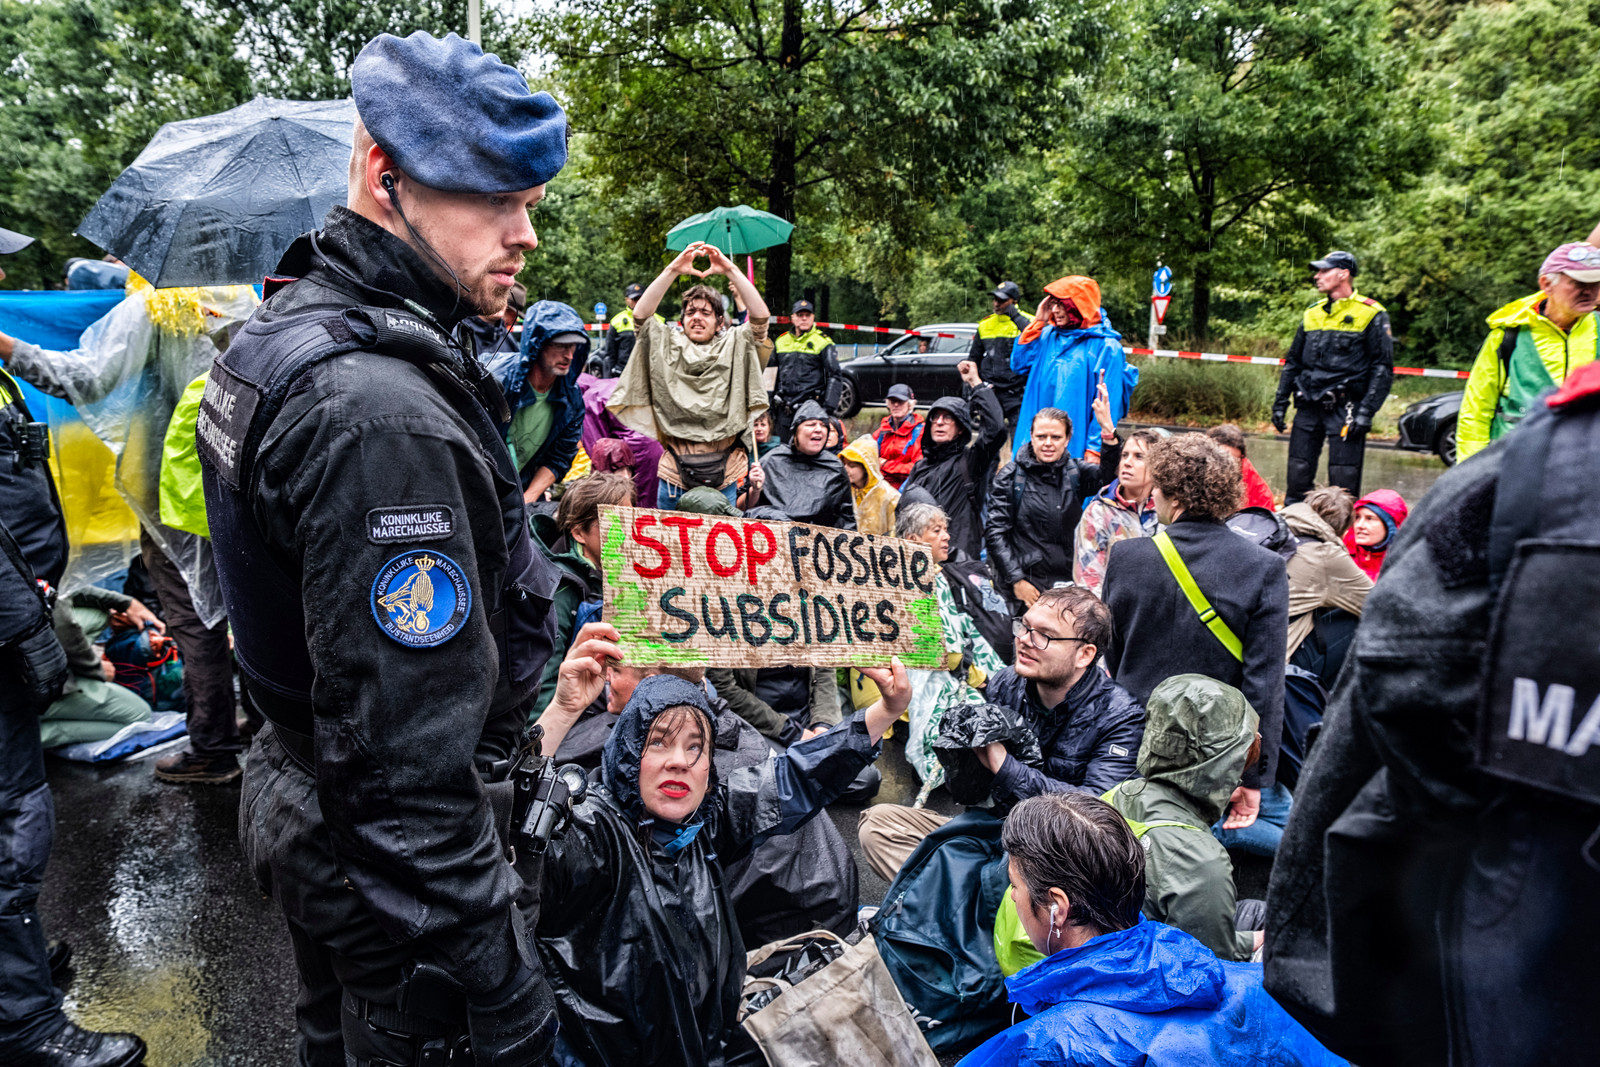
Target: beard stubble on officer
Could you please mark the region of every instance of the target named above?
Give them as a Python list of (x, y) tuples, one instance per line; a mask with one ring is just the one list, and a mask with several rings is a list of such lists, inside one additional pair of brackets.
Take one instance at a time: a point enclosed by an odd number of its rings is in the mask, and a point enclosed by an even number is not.
[[(407, 176), (357, 120), (349, 172), (347, 207), (409, 244), (436, 274), (456, 288), (461, 300), (483, 316), (503, 314), (515, 279), (524, 266), (524, 255), (539, 246), (530, 213), (545, 195), (545, 184), (514, 192), (490, 194), (450, 192), (431, 188)], [(386, 174), (393, 183), (393, 199), (384, 184)]]

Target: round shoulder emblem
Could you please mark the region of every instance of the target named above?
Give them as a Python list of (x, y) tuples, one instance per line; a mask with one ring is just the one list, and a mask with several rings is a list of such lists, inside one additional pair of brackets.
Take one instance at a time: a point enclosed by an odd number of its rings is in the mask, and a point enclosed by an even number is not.
[(471, 589), (460, 566), (446, 555), (418, 548), (390, 559), (379, 571), (372, 586), (372, 612), (381, 630), (393, 640), (409, 647), (422, 648), (438, 646), (457, 634), (464, 625), (471, 606)]

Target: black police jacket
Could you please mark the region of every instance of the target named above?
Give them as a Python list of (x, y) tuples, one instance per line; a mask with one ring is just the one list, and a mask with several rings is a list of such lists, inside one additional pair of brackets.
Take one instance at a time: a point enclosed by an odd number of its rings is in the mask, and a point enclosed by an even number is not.
[(990, 563), (1006, 590), (1026, 578), (1042, 589), (1055, 582), (1072, 580), (1075, 537), (1084, 501), (1095, 495), (1116, 476), (1121, 452), (1121, 442), (1105, 447), (1098, 464), (1086, 464), (1067, 454), (1052, 464), (1036, 460), (1031, 443), (1025, 444), (1013, 462), (1000, 469), (990, 489), (984, 537)]
[[(1030, 323), (1014, 304), (1004, 315), (993, 314), (980, 321), (978, 331), (974, 334), (967, 358), (978, 364), (981, 379), (989, 383), (1005, 398), (1016, 397), (1019, 401), (1026, 384), (1026, 377), (1012, 370), (1010, 363), (1011, 353), (1017, 337)], [(1003, 326), (1008, 318), (1014, 330)]]
[(1440, 477), (1391, 545), (1298, 785), (1268, 890), (1264, 976), (1267, 990), (1334, 1052), (1374, 1067), (1424, 1063), (1525, 1065), (1588, 1062), (1600, 1038), (1600, 1015), (1593, 1010), (1593, 947), (1600, 936), (1594, 833), (1600, 826), (1600, 655), (1593, 637), (1600, 624), (1600, 541), (1600, 372), (1600, 366), (1555, 394), (1567, 399), (1557, 411), (1540, 404), (1514, 432)]
[[(923, 454), (913, 467), (901, 487), (902, 494), (919, 487), (928, 492), (946, 513), (952, 556), (959, 550), (972, 558), (978, 558), (982, 547), (982, 528), (979, 513), (989, 474), (1006, 436), (1003, 410), (994, 390), (986, 386), (973, 390), (970, 402), (952, 397), (939, 398), (930, 408), (928, 420), (941, 411), (951, 415), (962, 430), (950, 442), (934, 443), (930, 430), (923, 430)], [(974, 434), (974, 414), (971, 408), (976, 408), (976, 430)]]
[(1353, 416), (1371, 419), (1389, 394), (1393, 376), (1393, 343), (1389, 317), (1378, 302), (1355, 294), (1341, 301), (1326, 300), (1307, 310), (1287, 353), (1273, 409), (1281, 415), (1293, 394), (1298, 404), (1351, 404)]
[[(555, 572), (529, 542), (519, 483), (496, 427), (465, 374), (477, 361), (440, 359), (439, 339), (468, 311), (407, 245), (354, 213), (336, 206), (319, 234), (300, 238), (278, 269), (299, 280), (269, 279), (269, 295), (214, 367), (196, 428), (216, 562), (247, 687), (274, 722), (314, 737), (316, 782), (327, 831), (347, 884), (305, 888), (307, 892), (357, 892), (386, 934), (453, 973), (473, 997), (496, 989), (532, 966), (515, 903), (522, 885), (505, 858), (477, 766), (510, 752), (551, 645)], [(402, 293), (431, 314), (437, 326), (401, 310), (401, 297)], [(343, 353), (316, 360), (332, 339)]]
[(43, 424), (35, 421), (17, 381), (0, 369), (0, 515), (35, 575), (56, 586), (61, 580), (68, 558), (67, 534), (59, 499), (45, 456), (48, 445)]

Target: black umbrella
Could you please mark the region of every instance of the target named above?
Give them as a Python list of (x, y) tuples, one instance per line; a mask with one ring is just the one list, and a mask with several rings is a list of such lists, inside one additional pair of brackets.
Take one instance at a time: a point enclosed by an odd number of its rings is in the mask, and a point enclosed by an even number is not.
[(122, 260), (157, 287), (256, 283), (275, 266), (296, 236), (319, 226), (330, 205), (344, 202), (356, 109), (351, 100), (299, 102), (262, 97), (220, 114), (166, 124), (96, 204), (79, 228), (79, 233)]

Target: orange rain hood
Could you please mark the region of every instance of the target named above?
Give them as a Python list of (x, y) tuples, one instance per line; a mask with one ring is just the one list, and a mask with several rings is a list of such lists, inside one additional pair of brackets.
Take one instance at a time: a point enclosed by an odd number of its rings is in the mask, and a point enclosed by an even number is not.
[[(1097, 325), (1101, 320), (1101, 301), (1099, 285), (1092, 279), (1086, 276), (1065, 276), (1046, 285), (1044, 291), (1060, 300), (1072, 303), (1080, 313), (1085, 327)], [(1050, 322), (1042, 316), (1027, 327), (1019, 338), (1019, 343), (1028, 343), (1036, 339)]]

